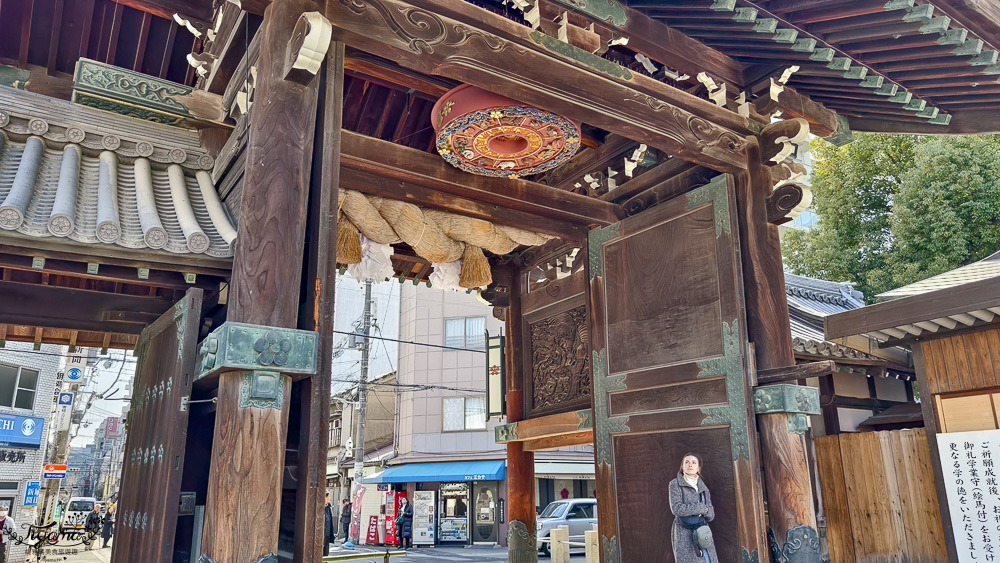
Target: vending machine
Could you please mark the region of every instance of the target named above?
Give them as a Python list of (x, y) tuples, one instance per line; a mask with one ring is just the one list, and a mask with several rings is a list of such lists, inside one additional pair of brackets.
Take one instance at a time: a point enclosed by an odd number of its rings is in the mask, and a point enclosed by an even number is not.
[(385, 536), (384, 545), (396, 546), (400, 544), (397, 535), (397, 527), (395, 522), (398, 515), (399, 503), (399, 498), (405, 496), (405, 492), (399, 492), (387, 491), (385, 501)]
[(435, 491), (415, 491), (412, 504), (414, 513), (412, 527), (413, 535), (412, 540), (414, 545), (434, 545), (436, 536), (435, 503)]

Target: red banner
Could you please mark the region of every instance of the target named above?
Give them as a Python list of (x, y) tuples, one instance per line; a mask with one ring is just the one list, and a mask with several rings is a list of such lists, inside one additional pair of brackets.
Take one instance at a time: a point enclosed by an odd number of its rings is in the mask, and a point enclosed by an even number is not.
[(367, 545), (378, 545), (379, 543), (378, 516), (372, 515), (374, 516), (370, 516), (370, 520), (367, 533), (366, 542)]
[(358, 485), (355, 494), (352, 506), (352, 510), (350, 530), (350, 539), (352, 543), (356, 544), (359, 542), (360, 532), (362, 501), (365, 491), (365, 487), (362, 485)]

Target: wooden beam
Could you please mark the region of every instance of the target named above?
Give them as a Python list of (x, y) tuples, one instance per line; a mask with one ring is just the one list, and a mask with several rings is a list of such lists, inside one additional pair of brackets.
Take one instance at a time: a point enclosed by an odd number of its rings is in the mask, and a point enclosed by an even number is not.
[(367, 53), (350, 50), (345, 60), (345, 70), (352, 74), (370, 81), (376, 81), (384, 85), (391, 85), (400, 89), (412, 89), (417, 92), (425, 94), (428, 99), (436, 100), (448, 91), (460, 84), (458, 82), (437, 77), (425, 76), (392, 62)]
[(212, 2), (201, 0), (111, 0), (117, 3), (170, 20), (174, 14), (184, 15), (188, 19), (195, 19), (202, 23), (212, 21)]
[(539, 182), (563, 190), (573, 190), (575, 182), (581, 181), (586, 174), (592, 172), (603, 172), (617, 162), (621, 166), (620, 160), (626, 153), (631, 151), (636, 145), (635, 141), (616, 135), (609, 135), (600, 147), (582, 149), (572, 158), (567, 163), (545, 173)]
[(549, 437), (545, 437), (522, 442), (524, 451), (532, 452), (565, 448), (570, 447), (592, 445), (594, 441), (592, 429), (575, 433)]
[(436, 209), (474, 218), (572, 240), (584, 240), (587, 235), (587, 227), (583, 224), (575, 224), (481, 202), (471, 199), (457, 196), (412, 182), (399, 181), (369, 171), (357, 170), (341, 167), (340, 187), (372, 195), (393, 199), (397, 199), (432, 209)]
[[(148, 279), (139, 279), (135, 266), (102, 265), (97, 274), (89, 274), (87, 262), (46, 258), (43, 270), (32, 267), (33, 257), (28, 255), (19, 255), (0, 252), (0, 268), (29, 272), (33, 271), (85, 279), (111, 281), (140, 285), (152, 286), (183, 291), (192, 286), (207, 289), (214, 289), (220, 279), (207, 276), (199, 276), (195, 284), (188, 284), (181, 272), (166, 271), (150, 269)], [(77, 258), (83, 260), (88, 258), (82, 255)]]
[(832, 360), (821, 361), (776, 368), (761, 370), (757, 371), (757, 385), (764, 385), (789, 382), (832, 374), (836, 371), (836, 362)]
[[(990, 278), (947, 288), (876, 304), (829, 316), (824, 319), (825, 334), (827, 339), (863, 334), (889, 328), (986, 309), (1000, 305), (1000, 278)], [(928, 333), (928, 336), (945, 334), (950, 331), (944, 330), (937, 333)]]
[(172, 301), (164, 298), (137, 296), (7, 281), (0, 281), (0, 300), (4, 305), (0, 310), (0, 324), (11, 324), (84, 331), (111, 332), (125, 334), (139, 334), (144, 327), (141, 323), (123, 322), (113, 318), (105, 318), (105, 312), (115, 312), (120, 314), (158, 317), (172, 306)]
[(64, 0), (55, 0), (53, 5), (52, 16), (52, 24), (46, 68), (48, 74), (53, 75), (56, 71), (56, 64), (61, 33), (61, 29), (64, 7)]
[(578, 14), (582, 14), (596, 25), (604, 28), (618, 36), (628, 37), (628, 48), (672, 69), (693, 77), (702, 72), (706, 72), (714, 78), (728, 83), (734, 86), (741, 86), (745, 84), (742, 73), (742, 64), (729, 56), (651, 17), (639, 10), (621, 4), (626, 20), (624, 26), (617, 27), (594, 17), (586, 12), (584, 3), (566, 1), (556, 4), (563, 10), (569, 7)]
[(478, 176), (458, 170), (439, 157), (425, 152), (350, 132), (344, 130), (342, 167), (367, 172), (397, 181), (410, 183), (488, 204), (577, 224), (595, 224), (606, 225), (618, 221), (622, 215), (617, 205), (524, 180)]
[(1000, 111), (994, 110), (966, 110), (950, 112), (952, 119), (948, 125), (940, 125), (932, 124), (923, 119), (911, 122), (897, 122), (892, 120), (870, 117), (849, 117), (848, 120), (852, 130), (860, 132), (871, 132), (928, 135), (959, 135), (1000, 133)]
[(621, 67), (583, 51), (564, 51), (564, 43), (459, 0), (419, 0), (439, 13), (442, 2), (451, 1), (464, 13), (473, 13), (481, 20), (477, 28), (431, 12), (421, 12), (429, 21), (414, 22), (405, 18), (391, 26), (378, 13), (409, 13), (418, 8), (401, 0), (369, 0), (356, 4), (334, 2), (327, 5), (327, 17), (334, 24), (334, 38), (425, 74), (436, 74), (472, 84), (633, 139), (671, 154), (726, 172), (744, 168), (743, 137), (750, 132), (749, 121), (735, 113), (650, 78), (625, 72)]
[(20, 33), (20, 42), (18, 56), (18, 67), (23, 69), (27, 65), (28, 53), (30, 42), (30, 32), (32, 15), (35, 2), (34, 1), (23, 4), (23, 8)]
[(625, 182), (599, 198), (605, 201), (617, 201), (622, 202), (628, 199), (671, 179), (676, 176), (698, 166), (679, 158), (671, 158), (634, 178)]
[[(785, 87), (782, 92), (778, 95), (777, 108), (789, 116), (804, 119), (810, 124), (810, 132), (820, 137), (829, 137), (835, 135), (838, 129), (837, 113), (799, 93), (789, 87)], [(769, 101), (765, 95), (763, 99), (757, 101), (753, 104), (759, 108)]]
[(935, 0), (931, 1), (937, 8), (993, 46), (1000, 47), (1000, 4), (992, 0)]
[(517, 435), (504, 442), (497, 441), (501, 443), (523, 442), (527, 440), (534, 440), (579, 433), (590, 428), (593, 420), (590, 408), (582, 411), (574, 411), (526, 419), (507, 425)]

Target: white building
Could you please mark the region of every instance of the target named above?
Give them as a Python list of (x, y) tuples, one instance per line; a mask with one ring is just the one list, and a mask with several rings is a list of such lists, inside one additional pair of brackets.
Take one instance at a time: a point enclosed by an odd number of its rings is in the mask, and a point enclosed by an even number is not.
[[(0, 350), (0, 507), (6, 508), (10, 517), (17, 523), (17, 535), (26, 535), (27, 525), (35, 522), (41, 497), (40, 491), (33, 499), (25, 499), (30, 485), (45, 486), (41, 476), (46, 457), (46, 448), (57, 378), (64, 361), (65, 347), (53, 345), (41, 345), (40, 349), (34, 351), (32, 343), (7, 342)], [(20, 563), (25, 560), (26, 546), (8, 543), (7, 563)]]

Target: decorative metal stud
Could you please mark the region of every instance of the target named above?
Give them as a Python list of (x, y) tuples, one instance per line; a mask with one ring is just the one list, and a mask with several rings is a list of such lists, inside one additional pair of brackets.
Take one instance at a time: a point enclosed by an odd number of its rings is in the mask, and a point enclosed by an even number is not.
[(33, 257), (32, 262), (32, 269), (41, 270), (45, 268), (45, 261), (46, 261), (44, 257)]
[(138, 267), (138, 277), (139, 279), (148, 280), (149, 278), (149, 268)]
[(98, 274), (99, 268), (99, 263), (88, 263), (87, 266), (87, 274), (91, 275), (95, 275)]
[(194, 273), (184, 273), (184, 278), (186, 283), (191, 284), (192, 284), (196, 283), (196, 279), (197, 275)]

